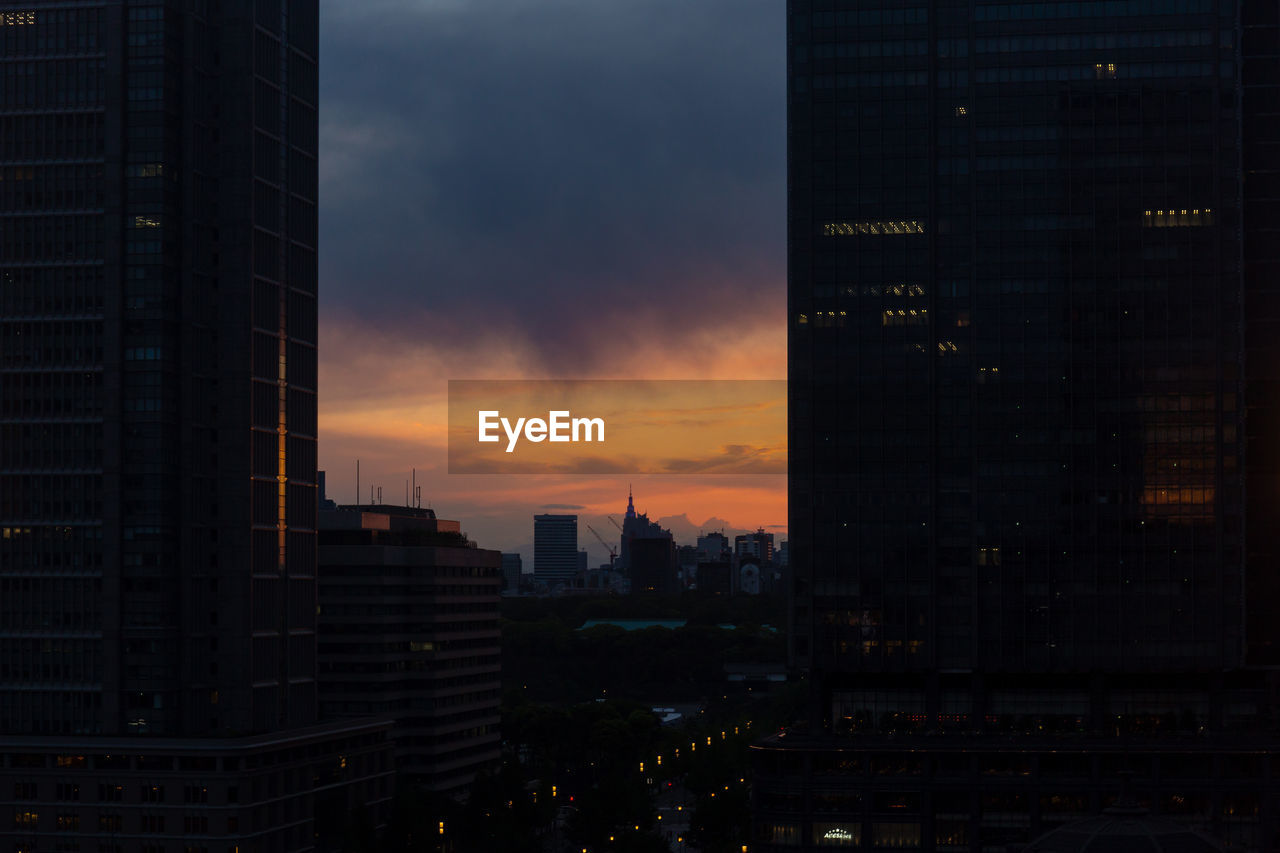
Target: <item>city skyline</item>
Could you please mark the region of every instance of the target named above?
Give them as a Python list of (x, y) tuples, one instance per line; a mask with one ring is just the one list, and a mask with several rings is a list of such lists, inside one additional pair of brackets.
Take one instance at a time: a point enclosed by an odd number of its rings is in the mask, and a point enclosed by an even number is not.
[[(784, 17), (780, 5), (759, 0), (687, 4), (648, 0), (612, 10), (564, 1), (321, 3), (321, 190), (319, 459), (331, 497), (343, 504), (355, 499), (355, 459), (361, 459), (364, 502), (370, 484), (383, 485), (386, 502), (399, 502), (411, 467), (424, 496), (488, 547), (510, 550), (529, 540), (528, 516), (550, 502), (585, 506), (585, 514), (615, 512), (629, 477), (491, 478), (445, 475), (446, 380), (488, 378), (782, 379), (785, 375), (784, 160)], [(633, 479), (655, 516), (686, 512), (695, 523), (718, 516), (741, 530), (786, 523), (785, 476)], [(376, 81), (389, 74), (400, 83), (390, 90)]]

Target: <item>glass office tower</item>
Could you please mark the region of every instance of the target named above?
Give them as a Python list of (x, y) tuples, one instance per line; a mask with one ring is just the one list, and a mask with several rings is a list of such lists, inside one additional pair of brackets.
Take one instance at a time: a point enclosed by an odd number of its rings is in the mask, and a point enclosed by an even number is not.
[[(1065, 747), (1052, 738), (1102, 738), (1094, 756), (1148, 742), (1151, 780), (1172, 778), (1156, 757), (1166, 739), (1268, 730), (1269, 683), (1253, 665), (1276, 661), (1275, 430), (1274, 256), (1277, 70), (1276, 6), (1198, 0), (1098, 0), (1022, 3), (792, 0), (788, 4), (788, 115), (792, 656), (814, 685), (810, 729), (853, 749), (875, 737), (920, 738), (927, 753), (972, 735), (991, 752), (974, 766), (952, 762), (969, 792), (1008, 757), (982, 736), (1018, 739), (1029, 779), (992, 810), (1021, 815), (1010, 830), (984, 825), (981, 801), (953, 801), (946, 811), (964, 815), (966, 831), (943, 830), (921, 782), (907, 829), (883, 822), (870, 796), (855, 809), (866, 845), (975, 850), (1019, 842), (1052, 823), (1052, 797), (1078, 797), (1068, 811), (1096, 812), (1124, 763), (1084, 763), (1085, 791), (1058, 790), (1053, 763), (1028, 756)], [(1187, 817), (1224, 836), (1224, 800), (1236, 791), (1263, 798), (1263, 758), (1225, 773), (1202, 766), (1187, 797), (1215, 788)], [(762, 827), (761, 842), (821, 845), (826, 837), (810, 817)], [(1250, 801), (1251, 828), (1231, 840), (1270, 851), (1276, 806)], [(1174, 813), (1179, 790), (1151, 783), (1142, 794), (1154, 810)], [(775, 742), (764, 750), (779, 778), (806, 773)], [(936, 774), (938, 763), (924, 756), (918, 774)]]
[(79, 2), (1, 0), (0, 5), (0, 795), (14, 817), (0, 826), (0, 842), (21, 850), (327, 850), (339, 845), (348, 809), (358, 803), (380, 822), (390, 795), (389, 724), (369, 720), (317, 726), (315, 673), (316, 544), (316, 258), (318, 9), (315, 0), (123, 0)]
[(0, 178), (0, 645), (0, 731), (11, 733), (185, 734), (262, 731), (314, 720), (317, 14), (315, 2), (0, 3)]

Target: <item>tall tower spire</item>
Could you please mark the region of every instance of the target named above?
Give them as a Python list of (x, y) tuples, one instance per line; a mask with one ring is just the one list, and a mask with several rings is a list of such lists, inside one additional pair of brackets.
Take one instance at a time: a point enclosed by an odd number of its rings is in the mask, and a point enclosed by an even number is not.
[(632, 519), (636, 517), (636, 513), (634, 509), (632, 489), (629, 483), (628, 494), (628, 504), (625, 516), (628, 519)]

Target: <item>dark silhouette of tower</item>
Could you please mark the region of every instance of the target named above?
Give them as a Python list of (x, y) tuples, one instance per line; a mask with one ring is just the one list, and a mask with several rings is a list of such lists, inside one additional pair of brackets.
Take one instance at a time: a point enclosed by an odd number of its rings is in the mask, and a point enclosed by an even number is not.
[[(37, 0), (0, 9), (0, 337), (0, 755), (0, 787), (38, 802), (72, 790), (122, 790), (127, 773), (147, 769), (151, 794), (130, 785), (95, 824), (68, 805), (59, 819), (118, 848), (137, 849), (141, 833), (161, 831), (138, 811), (163, 800), (192, 803), (192, 823), (164, 830), (280, 849), (308, 849), (328, 832), (311, 811), (336, 792), (345, 814), (348, 781), (366, 785), (357, 797), (373, 804), (385, 729), (356, 723), (316, 729), (316, 265), (318, 4), (313, 0), (252, 0), (59, 3)], [(26, 836), (55, 831), (54, 811), (34, 808), (12, 826), (16, 849), (35, 849)], [(247, 811), (275, 787), (297, 822), (249, 823)], [(271, 753), (268, 785), (239, 786), (239, 772)], [(295, 775), (330, 785), (325, 795), (293, 782)]]
[[(792, 661), (811, 675), (809, 742), (776, 739), (760, 748), (787, 775), (843, 775), (884, 772), (892, 789), (817, 817), (818, 805), (762, 822), (764, 845), (820, 845), (855, 836), (863, 845), (975, 850), (1025, 842), (1065, 813), (1095, 811), (1136, 742), (1144, 745), (1134, 786), (1159, 809), (1175, 811), (1178, 786), (1266, 800), (1262, 758), (1242, 758), (1234, 733), (1254, 732), (1253, 746), (1273, 752), (1271, 678), (1252, 665), (1272, 662), (1276, 646), (1275, 541), (1265, 521), (1277, 508), (1272, 344), (1276, 149), (1272, 113), (1276, 44), (1275, 6), (1126, 0), (1074, 3), (864, 3), (793, 0), (788, 4), (790, 499)], [(1228, 829), (1213, 803), (1192, 810), (1205, 827), (1253, 849), (1272, 849), (1275, 806), (1249, 806), (1250, 830)], [(1064, 753), (1090, 737), (1097, 763)], [(1021, 778), (1006, 790), (986, 780), (1006, 771)], [(1175, 784), (1173, 767), (1198, 767)], [(1181, 755), (1194, 735), (1200, 756)], [(773, 794), (759, 786), (761, 815)]]

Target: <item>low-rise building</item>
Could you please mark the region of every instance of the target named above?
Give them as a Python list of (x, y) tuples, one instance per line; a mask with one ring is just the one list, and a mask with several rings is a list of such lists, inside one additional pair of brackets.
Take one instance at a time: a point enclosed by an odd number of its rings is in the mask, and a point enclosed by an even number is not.
[(477, 772), (499, 761), (500, 647), (499, 612), (501, 553), (478, 548), (461, 533), (459, 522), (437, 519), (431, 509), (380, 506), (344, 507), (320, 515), (319, 551), (318, 684), (321, 714), (328, 718), (378, 716), (392, 719), (397, 770), (430, 790), (451, 794), (464, 793)]
[(323, 853), (340, 850), (358, 814), (372, 832), (387, 822), (394, 786), (388, 722), (364, 719), (329, 723), (252, 736), (219, 738), (8, 736), (0, 739), (0, 808), (7, 814), (0, 836), (12, 851), (79, 851), (101, 853)]

